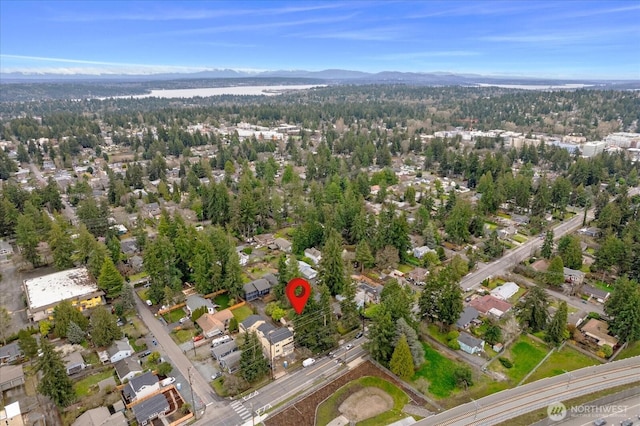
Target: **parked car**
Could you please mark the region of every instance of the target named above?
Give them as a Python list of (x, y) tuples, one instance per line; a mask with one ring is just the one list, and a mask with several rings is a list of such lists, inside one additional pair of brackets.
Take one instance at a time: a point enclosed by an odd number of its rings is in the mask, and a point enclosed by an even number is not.
[(361, 331), (360, 331), (356, 334), (355, 339), (358, 339), (362, 337), (363, 336), (363, 332)]
[(194, 337), (193, 336), (193, 341), (196, 342), (204, 339), (204, 336), (203, 335), (199, 335)]
[(625, 420), (621, 422), (621, 426), (631, 426), (633, 425), (633, 421), (629, 419)]
[(163, 388), (164, 387), (169, 385), (175, 382), (176, 379), (173, 377), (168, 377), (164, 379), (160, 382), (160, 384)]
[(188, 321), (189, 318), (185, 316), (186, 317), (182, 317), (179, 321), (180, 324), (182, 324), (187, 321)]
[(145, 351), (139, 354), (139, 358), (144, 358), (150, 355), (151, 353), (151, 351), (149, 350), (145, 350)]
[(215, 380), (223, 375), (224, 374), (220, 371), (219, 371), (215, 373), (211, 376), (211, 380)]
[(148, 306), (152, 306), (154, 304), (148, 299), (147, 298), (146, 303)]

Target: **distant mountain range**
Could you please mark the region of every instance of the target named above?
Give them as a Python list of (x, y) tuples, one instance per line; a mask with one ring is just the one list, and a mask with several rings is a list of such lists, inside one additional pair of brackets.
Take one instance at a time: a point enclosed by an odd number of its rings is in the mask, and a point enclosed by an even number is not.
[(12, 72), (14, 73), (0, 73), (0, 81), (4, 83), (48, 81), (103, 81), (107, 80), (132, 81), (140, 81), (194, 79), (249, 78), (301, 78), (340, 82), (361, 83), (389, 83), (393, 82), (409, 84), (434, 85), (459, 85), (484, 83), (489, 84), (534, 84), (539, 85), (556, 84), (594, 84), (598, 85), (616, 83), (609, 80), (593, 80), (538, 78), (530, 76), (486, 76), (474, 74), (461, 74), (446, 72), (434, 72), (426, 73), (387, 71), (375, 73), (336, 69), (330, 69), (319, 71), (295, 70), (282, 70), (255, 72), (230, 69), (213, 69), (204, 71), (191, 73), (131, 74), (69, 74)]

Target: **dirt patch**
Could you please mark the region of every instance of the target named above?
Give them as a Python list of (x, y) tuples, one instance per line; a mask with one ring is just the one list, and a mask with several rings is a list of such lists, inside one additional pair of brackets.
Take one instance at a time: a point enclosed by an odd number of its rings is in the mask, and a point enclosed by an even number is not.
[(339, 407), (339, 411), (352, 422), (359, 422), (376, 416), (393, 408), (394, 403), (393, 398), (381, 389), (374, 387), (367, 387), (349, 396)]
[[(367, 361), (340, 377), (317, 390), (299, 401), (276, 413), (271, 417), (267, 418), (263, 423), (267, 426), (314, 426), (315, 412), (317, 406), (343, 386), (352, 381), (364, 376), (373, 376), (382, 378), (394, 384), (404, 391), (409, 397), (409, 403), (423, 407), (427, 405), (427, 401), (419, 396), (414, 390), (409, 389), (395, 378), (377, 367), (369, 361)], [(435, 411), (436, 410), (428, 405), (429, 410)]]

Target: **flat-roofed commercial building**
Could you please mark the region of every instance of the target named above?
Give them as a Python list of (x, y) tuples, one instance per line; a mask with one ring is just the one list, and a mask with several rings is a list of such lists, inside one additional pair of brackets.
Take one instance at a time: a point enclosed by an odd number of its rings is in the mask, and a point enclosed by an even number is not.
[(50, 274), (35, 278), (24, 280), (23, 287), (27, 300), (27, 309), (28, 317), (35, 322), (52, 317), (55, 306), (63, 301), (68, 300), (81, 311), (105, 304), (104, 292), (99, 290), (95, 282), (89, 275), (88, 271), (85, 267), (81, 267)]

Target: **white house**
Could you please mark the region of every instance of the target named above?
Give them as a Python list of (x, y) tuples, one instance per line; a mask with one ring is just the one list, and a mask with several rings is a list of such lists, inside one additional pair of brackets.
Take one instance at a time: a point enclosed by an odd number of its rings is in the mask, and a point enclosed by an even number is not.
[(497, 287), (491, 291), (491, 295), (502, 300), (507, 300), (517, 293), (520, 288), (516, 283), (512, 282), (507, 282)]
[(114, 341), (110, 347), (105, 351), (104, 351), (99, 354), (100, 360), (104, 363), (108, 362), (115, 363), (123, 359), (130, 357), (134, 352), (127, 339), (123, 337), (123, 339)]
[(153, 393), (160, 389), (160, 383), (158, 377), (150, 371), (141, 375), (132, 378), (125, 386), (122, 391), (125, 398), (128, 403), (135, 401)]
[(434, 252), (436, 251), (426, 246), (420, 246), (422, 247), (417, 247), (413, 249), (413, 256), (419, 259), (420, 259), (430, 252)]
[(467, 353), (472, 354), (478, 353), (484, 351), (484, 344), (485, 344), (484, 340), (479, 339), (474, 337), (467, 333), (461, 332), (457, 340), (460, 346), (460, 349)]
[(304, 256), (311, 260), (316, 266), (320, 263), (321, 259), (322, 256), (320, 251), (314, 248), (309, 248), (304, 251)]

